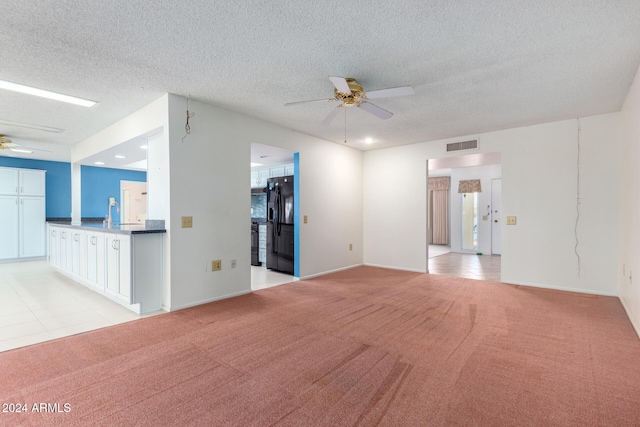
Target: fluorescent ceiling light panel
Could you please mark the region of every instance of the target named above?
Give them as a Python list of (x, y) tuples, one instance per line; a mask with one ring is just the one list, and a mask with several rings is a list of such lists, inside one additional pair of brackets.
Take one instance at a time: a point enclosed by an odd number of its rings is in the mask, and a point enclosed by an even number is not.
[(11, 148), (10, 150), (14, 152), (25, 153), (33, 153), (33, 151), (25, 149), (23, 149)]
[(71, 96), (23, 85), (18, 84), (6, 81), (0, 80), (0, 89), (4, 89), (26, 94), (37, 96), (50, 99), (87, 107), (93, 107), (97, 102)]
[(257, 163), (251, 162), (251, 167), (259, 166), (263, 165), (261, 163)]
[(116, 155), (113, 157), (120, 159), (124, 159), (127, 157), (123, 155)]
[(142, 148), (140, 149), (147, 150), (148, 146), (147, 148), (147, 145), (143, 145), (139, 147)]
[(4, 125), (8, 126), (25, 128), (29, 129), (40, 130), (48, 132), (59, 133), (64, 132), (64, 129), (57, 128), (33, 124), (14, 122), (6, 120), (0, 120), (0, 125)]
[(95, 165), (103, 165), (106, 163), (99, 161), (94, 162)]

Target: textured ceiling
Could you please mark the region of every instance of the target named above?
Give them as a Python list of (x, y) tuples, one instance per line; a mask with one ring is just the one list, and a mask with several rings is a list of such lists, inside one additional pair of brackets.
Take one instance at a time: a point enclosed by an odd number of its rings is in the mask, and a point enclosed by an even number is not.
[[(0, 120), (31, 123), (66, 129), (61, 133), (48, 133), (0, 125), (0, 133), (8, 134), (16, 143), (54, 151), (40, 158), (68, 155), (68, 148), (168, 92), (187, 96), (338, 143), (344, 143), (345, 118), (341, 114), (327, 128), (319, 125), (336, 104), (314, 103), (285, 107), (286, 102), (331, 97), (333, 89), (328, 76), (354, 77), (368, 90), (412, 84), (415, 96), (376, 99), (374, 103), (394, 113), (394, 117), (384, 121), (356, 108), (346, 109), (346, 128), (348, 144), (363, 150), (431, 140), (620, 110), (640, 61), (640, 4), (639, 0), (501, 1), (410, 1), (372, 2), (363, 0), (308, 2), (247, 0), (135, 1), (40, 1), (4, 0), (0, 8), (0, 78), (98, 101), (100, 105), (87, 109), (0, 90)], [(371, 137), (375, 143), (365, 146), (364, 138)], [(66, 146), (58, 150), (53, 142)]]

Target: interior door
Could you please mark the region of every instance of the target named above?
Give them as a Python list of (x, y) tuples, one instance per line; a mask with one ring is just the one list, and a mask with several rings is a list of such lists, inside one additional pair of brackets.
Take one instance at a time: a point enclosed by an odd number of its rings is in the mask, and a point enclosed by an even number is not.
[(502, 228), (501, 211), (501, 179), (491, 179), (491, 226), (492, 224), (491, 231), (492, 236), (491, 245), (491, 253), (495, 255), (501, 255), (501, 232)]

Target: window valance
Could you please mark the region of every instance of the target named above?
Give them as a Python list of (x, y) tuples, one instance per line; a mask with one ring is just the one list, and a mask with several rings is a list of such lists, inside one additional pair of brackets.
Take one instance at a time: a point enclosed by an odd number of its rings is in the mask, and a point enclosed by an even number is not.
[(475, 179), (473, 180), (463, 180), (459, 181), (458, 193), (472, 193), (481, 192), (481, 179)]

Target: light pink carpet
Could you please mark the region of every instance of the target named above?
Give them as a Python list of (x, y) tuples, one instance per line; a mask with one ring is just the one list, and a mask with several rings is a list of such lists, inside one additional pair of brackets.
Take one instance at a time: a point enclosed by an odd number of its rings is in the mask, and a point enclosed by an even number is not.
[[(640, 344), (617, 298), (561, 292), (464, 279), (363, 267), (311, 280), (297, 282), (235, 298), (15, 350), (0, 353), (0, 403), (27, 403), (27, 413), (0, 413), (0, 425), (214, 426), (349, 426), (353, 425), (436, 426), (640, 426)], [(62, 412), (32, 413), (34, 403), (58, 404)]]

